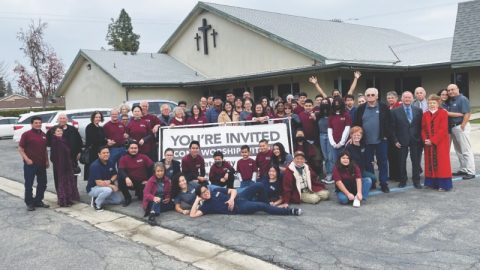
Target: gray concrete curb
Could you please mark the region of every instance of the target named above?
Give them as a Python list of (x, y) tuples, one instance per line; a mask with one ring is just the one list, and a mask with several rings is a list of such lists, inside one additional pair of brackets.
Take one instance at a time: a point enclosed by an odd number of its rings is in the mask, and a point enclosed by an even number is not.
[[(84, 221), (102, 230), (158, 250), (166, 255), (195, 266), (202, 269), (236, 269), (240, 270), (247, 269), (277, 270), (282, 268), (256, 258), (230, 250), (224, 247), (188, 236), (157, 226), (153, 227), (143, 222), (129, 216), (106, 210), (100, 213), (95, 212), (88, 204), (82, 203), (77, 203), (71, 207), (67, 208), (58, 207), (56, 194), (46, 191), (44, 201), (50, 205), (52, 210), (66, 215), (79, 220)], [(24, 197), (24, 187), (21, 183), (1, 177), (0, 178), (0, 189), (12, 195), (22, 198)]]

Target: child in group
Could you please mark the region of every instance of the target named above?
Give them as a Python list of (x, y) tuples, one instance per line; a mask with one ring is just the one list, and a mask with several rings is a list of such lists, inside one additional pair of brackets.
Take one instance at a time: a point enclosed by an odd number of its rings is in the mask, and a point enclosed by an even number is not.
[(351, 201), (353, 201), (353, 207), (360, 207), (360, 202), (368, 197), (369, 192), (372, 182), (370, 178), (362, 178), (360, 169), (352, 159), (350, 153), (345, 151), (340, 154), (333, 170), (332, 178), (335, 182), (337, 198), (341, 204), (347, 204)]
[(271, 161), (272, 154), (272, 150), (270, 149), (268, 140), (264, 139), (261, 139), (259, 143), (259, 150), (257, 154), (255, 162), (258, 169), (257, 179), (260, 181), (268, 179), (268, 171)]
[(245, 145), (241, 146), (241, 153), (242, 157), (241, 159), (237, 161), (237, 168), (236, 170), (239, 174), (241, 179), (240, 188), (244, 188), (254, 183), (254, 179), (256, 179), (257, 170), (257, 166), (255, 160), (253, 160), (250, 156), (250, 149), (248, 145)]

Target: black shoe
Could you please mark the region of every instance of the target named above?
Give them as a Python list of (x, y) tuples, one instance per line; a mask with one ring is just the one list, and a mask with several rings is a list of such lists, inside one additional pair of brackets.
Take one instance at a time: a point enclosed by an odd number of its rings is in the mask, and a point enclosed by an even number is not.
[(376, 187), (376, 183), (373, 183), (370, 189), (371, 190), (376, 190), (377, 186)]
[(389, 187), (387, 186), (389, 185), (381, 185), (381, 191), (384, 193), (389, 193), (390, 191)]
[(30, 204), (31, 205), (27, 205), (27, 211), (34, 211), (35, 209), (34, 205)]
[(419, 183), (414, 183), (413, 185), (415, 189), (423, 189), (423, 186)]
[(302, 213), (303, 212), (302, 209), (298, 208), (292, 208), (291, 211), (292, 211), (291, 214), (295, 216), (300, 216)]
[(104, 210), (104, 208), (100, 206), (99, 208), (96, 204), (94, 207), (94, 208), (96, 212), (103, 212)]
[(462, 171), (458, 171), (454, 173), (451, 174), (454, 176), (459, 176), (468, 175), (468, 174)]
[(125, 200), (122, 205), (123, 207), (127, 207), (132, 201), (132, 199), (130, 198), (125, 198)]
[(37, 203), (35, 203), (35, 207), (47, 208), (51, 207), (50, 206), (46, 204), (41, 201)]
[(150, 213), (149, 217), (148, 218), (147, 223), (152, 226), (156, 226), (158, 225), (156, 221), (156, 215), (154, 213)]
[(467, 180), (475, 178), (476, 176), (472, 174), (467, 174), (461, 178), (465, 179), (463, 180)]
[(398, 186), (398, 188), (405, 188), (406, 187), (406, 183), (404, 182), (400, 182)]

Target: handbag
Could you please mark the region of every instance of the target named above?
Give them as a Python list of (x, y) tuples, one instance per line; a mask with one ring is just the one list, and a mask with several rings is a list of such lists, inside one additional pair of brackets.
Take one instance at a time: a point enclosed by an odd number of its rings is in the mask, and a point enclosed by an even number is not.
[(86, 164), (90, 164), (90, 155), (91, 147), (86, 147), (86, 148), (82, 150), (79, 161), (80, 163), (85, 165)]

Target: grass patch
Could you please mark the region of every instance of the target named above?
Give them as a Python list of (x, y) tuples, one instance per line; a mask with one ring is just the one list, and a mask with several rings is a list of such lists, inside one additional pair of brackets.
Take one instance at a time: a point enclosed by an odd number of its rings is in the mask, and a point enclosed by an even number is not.
[(475, 113), (480, 112), (480, 106), (475, 106), (477, 107), (471, 107), (471, 113)]
[(471, 124), (480, 124), (480, 117), (479, 119), (471, 120), (470, 121)]

